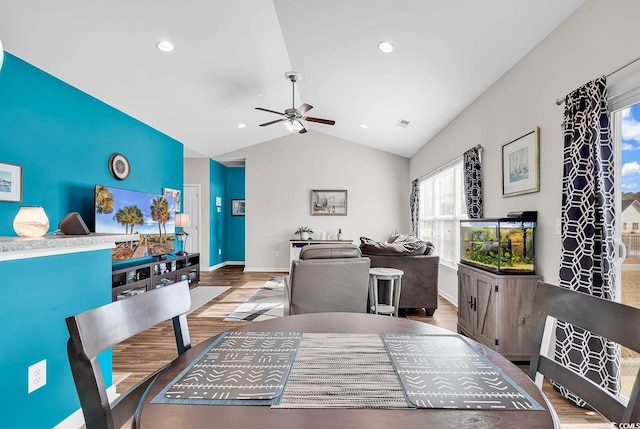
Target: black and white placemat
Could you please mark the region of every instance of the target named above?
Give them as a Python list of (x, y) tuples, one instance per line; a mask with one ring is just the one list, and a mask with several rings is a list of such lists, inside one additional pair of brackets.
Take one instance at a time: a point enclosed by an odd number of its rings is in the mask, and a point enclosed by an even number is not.
[(302, 334), (298, 332), (225, 332), (197, 359), (150, 402), (157, 403), (217, 404), (226, 405), (269, 405), (278, 401), (286, 383)]
[(541, 406), (505, 374), (485, 357), (477, 353), (464, 338), (458, 335), (380, 334), (383, 342), (389, 354), (409, 402), (418, 408), (496, 409), (511, 410), (544, 410)]

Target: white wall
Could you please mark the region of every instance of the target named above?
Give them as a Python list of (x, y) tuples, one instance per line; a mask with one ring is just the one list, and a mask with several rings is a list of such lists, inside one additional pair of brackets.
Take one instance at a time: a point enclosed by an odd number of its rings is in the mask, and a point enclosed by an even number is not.
[[(293, 233), (300, 226), (309, 226), (315, 231), (314, 238), (319, 238), (320, 231), (335, 233), (341, 227), (344, 239), (352, 239), (359, 245), (359, 236), (365, 236), (378, 240), (386, 239), (393, 231), (406, 232), (410, 230), (409, 196), (410, 186), (407, 158), (394, 155), (316, 132), (312, 131), (304, 135), (294, 134), (222, 155), (217, 159), (232, 158), (246, 158), (246, 238), (245, 271), (287, 271), (289, 264), (289, 240), (296, 238)], [(346, 189), (348, 193), (348, 216), (310, 216), (310, 193), (312, 189)]]
[[(547, 282), (557, 283), (561, 248), (560, 237), (555, 232), (555, 223), (561, 213), (561, 198), (563, 143), (561, 129), (564, 108), (555, 104), (556, 99), (562, 97), (587, 82), (612, 71), (640, 54), (638, 47), (638, 27), (640, 12), (640, 2), (633, 0), (589, 0), (540, 44), (416, 154), (410, 159), (410, 180), (418, 178), (457, 156), (476, 144), (483, 145), (484, 203), (486, 217), (498, 217), (517, 210), (537, 210), (539, 215), (536, 242), (537, 269)], [(540, 142), (541, 162), (540, 192), (507, 198), (501, 196), (501, 146), (535, 127), (540, 126)], [(441, 268), (440, 289), (444, 295), (457, 297), (456, 271)], [(640, 62), (608, 78), (609, 85), (614, 84), (640, 68)]]
[(210, 215), (210, 159), (204, 159), (186, 158), (184, 161), (184, 184), (201, 184), (200, 207), (200, 227), (199, 234), (201, 270), (205, 270), (209, 268), (208, 264), (210, 260), (209, 253), (209, 247), (210, 227), (209, 223)]

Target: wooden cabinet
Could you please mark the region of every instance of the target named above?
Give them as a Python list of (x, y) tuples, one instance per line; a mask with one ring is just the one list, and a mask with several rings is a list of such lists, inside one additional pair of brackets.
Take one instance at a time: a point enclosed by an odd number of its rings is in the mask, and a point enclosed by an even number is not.
[(112, 300), (115, 301), (152, 290), (182, 280), (186, 280), (192, 285), (199, 283), (199, 253), (193, 253), (185, 255), (169, 255), (165, 258), (151, 261), (125, 263), (114, 266), (112, 273)]
[(458, 267), (458, 332), (486, 345), (511, 360), (518, 361), (526, 361), (530, 360), (533, 331), (532, 307), (536, 283), (543, 278), (538, 275), (499, 275), (461, 264)]

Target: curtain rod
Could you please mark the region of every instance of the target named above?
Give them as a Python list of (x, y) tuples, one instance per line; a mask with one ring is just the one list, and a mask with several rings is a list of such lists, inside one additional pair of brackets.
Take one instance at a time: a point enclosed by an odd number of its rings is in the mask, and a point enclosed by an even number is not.
[[(436, 172), (438, 172), (445, 168), (446, 168), (451, 164), (457, 161), (462, 158), (464, 154), (454, 158), (438, 167), (424, 174), (416, 179), (417, 180), (421, 180), (430, 175)], [(479, 144), (477, 144), (474, 148), (478, 150), (479, 152), (479, 158), (480, 163), (482, 162), (481, 158), (482, 156), (483, 146)]]
[[(607, 74), (603, 77), (607, 78), (634, 63), (640, 60), (640, 56), (633, 59), (621, 66)], [(559, 98), (555, 101), (556, 105), (561, 105), (565, 102), (565, 98)]]

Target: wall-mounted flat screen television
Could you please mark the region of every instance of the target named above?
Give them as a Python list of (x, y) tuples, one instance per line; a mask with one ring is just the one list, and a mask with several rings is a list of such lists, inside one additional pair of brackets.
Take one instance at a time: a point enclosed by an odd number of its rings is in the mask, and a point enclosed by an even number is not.
[(95, 190), (95, 233), (125, 234), (139, 234), (139, 239), (134, 241), (118, 242), (112, 253), (112, 262), (165, 255), (174, 251), (175, 247), (175, 219), (176, 203), (173, 197), (159, 195), (106, 186), (96, 185)]

